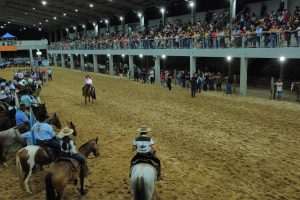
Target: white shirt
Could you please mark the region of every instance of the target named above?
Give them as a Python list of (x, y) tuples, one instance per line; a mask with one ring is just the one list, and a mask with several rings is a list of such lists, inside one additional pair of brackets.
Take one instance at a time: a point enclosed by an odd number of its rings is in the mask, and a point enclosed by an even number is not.
[(155, 71), (151, 70), (149, 76), (150, 78), (154, 78), (154, 72)]
[(282, 92), (283, 88), (282, 90), (283, 85), (282, 81), (281, 83), (277, 82), (275, 84), (277, 87), (276, 91), (281, 91)]
[(85, 84), (92, 85), (92, 79), (88, 78), (89, 79), (85, 79)]
[[(67, 149), (65, 151), (61, 146), (61, 151), (65, 152), (66, 153), (70, 153), (72, 155), (77, 153), (77, 151), (75, 147), (74, 141), (72, 140), (71, 139), (67, 145)], [(62, 147), (63, 142), (61, 139), (60, 144)]]
[(137, 152), (140, 153), (147, 153), (151, 152), (152, 148), (150, 147), (154, 144), (154, 140), (153, 142), (152, 138), (148, 138), (147, 136), (142, 136), (144, 135), (141, 136), (137, 138), (133, 141), (133, 145), (137, 147)]

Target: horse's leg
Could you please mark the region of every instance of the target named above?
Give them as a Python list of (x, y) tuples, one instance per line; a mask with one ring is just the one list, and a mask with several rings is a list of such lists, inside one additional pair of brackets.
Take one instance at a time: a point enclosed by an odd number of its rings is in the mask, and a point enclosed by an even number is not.
[(85, 95), (85, 105), (87, 105), (87, 97)]
[(82, 168), (80, 171), (80, 191), (81, 195), (85, 195), (84, 186), (84, 174)]

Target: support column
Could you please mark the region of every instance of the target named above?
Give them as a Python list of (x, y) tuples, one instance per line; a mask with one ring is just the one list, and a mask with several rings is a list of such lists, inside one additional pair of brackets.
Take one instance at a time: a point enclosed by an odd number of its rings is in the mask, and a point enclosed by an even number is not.
[(57, 33), (56, 29), (54, 32), (54, 42), (58, 42)]
[(190, 79), (196, 71), (196, 57), (192, 56), (190, 56)]
[(236, 15), (236, 0), (230, 0), (230, 20), (233, 21), (231, 20), (235, 19)]
[(72, 54), (70, 54), (70, 68), (73, 69), (74, 69), (74, 55)]
[(2, 59), (1, 50), (0, 52), (0, 59)]
[(64, 54), (61, 54), (61, 67), (64, 68), (65, 68), (65, 58)]
[(50, 32), (52, 31), (48, 32), (49, 38), (49, 43), (50, 45), (53, 41), (52, 40), (52, 32)]
[(129, 66), (130, 74), (130, 78), (134, 77), (134, 65), (133, 58), (135, 58), (131, 55), (129, 55)]
[(57, 55), (55, 53), (53, 56), (54, 62), (54, 66), (57, 67), (58, 67), (57, 59)]
[(140, 18), (140, 25), (142, 31), (145, 24), (145, 18), (143, 14), (142, 14)]
[(156, 56), (155, 59), (155, 68), (154, 66), (155, 74), (155, 82), (158, 83), (160, 82), (160, 73), (161, 63), (160, 56)]
[(248, 63), (248, 59), (249, 58), (241, 57), (240, 64), (240, 95), (242, 96), (246, 96), (247, 94), (247, 77)]
[(63, 29), (60, 29), (60, 41), (62, 42), (64, 39), (63, 33)]
[(195, 3), (193, 3), (193, 6), (191, 8), (191, 23), (194, 24), (195, 24)]
[(289, 6), (288, 3), (289, 3), (288, 0), (284, 0), (284, 9), (286, 9), (289, 13), (288, 6)]
[(113, 55), (111, 55), (107, 58), (109, 58), (109, 75), (113, 76), (114, 75), (113, 64), (114, 66), (113, 59)]
[(93, 55), (93, 60), (94, 72), (98, 73), (99, 71), (98, 63), (97, 56), (98, 55)]
[(47, 60), (50, 62), (50, 57), (48, 51), (46, 51)]
[(30, 61), (31, 65), (33, 65), (33, 61), (34, 62), (32, 49), (29, 50), (30, 56)]
[(80, 66), (82, 71), (84, 71), (84, 63), (85, 65), (84, 59), (84, 55), (82, 54), (80, 54)]

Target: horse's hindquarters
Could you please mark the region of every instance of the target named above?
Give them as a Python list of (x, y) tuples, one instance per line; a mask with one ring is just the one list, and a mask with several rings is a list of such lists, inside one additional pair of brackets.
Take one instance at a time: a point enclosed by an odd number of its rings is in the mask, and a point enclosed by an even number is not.
[(154, 167), (148, 164), (138, 164), (134, 166), (133, 165), (131, 172), (131, 187), (132, 193), (134, 200), (151, 200), (154, 192), (154, 188), (156, 180), (157, 173)]

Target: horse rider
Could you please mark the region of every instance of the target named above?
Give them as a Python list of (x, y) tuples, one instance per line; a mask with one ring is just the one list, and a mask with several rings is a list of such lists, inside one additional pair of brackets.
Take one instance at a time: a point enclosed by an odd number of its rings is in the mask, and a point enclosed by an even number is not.
[(135, 139), (133, 142), (132, 150), (137, 152), (135, 156), (133, 157), (131, 161), (131, 165), (133, 166), (134, 162), (140, 159), (149, 159), (153, 161), (158, 164), (158, 168), (157, 181), (162, 180), (161, 171), (161, 166), (160, 161), (156, 156), (156, 151), (154, 147), (154, 143), (155, 144), (152, 138), (147, 136), (147, 133), (151, 131), (152, 129), (145, 126), (142, 126), (136, 130), (139, 132), (140, 132), (140, 136), (136, 138)]
[(32, 126), (31, 132), (27, 132), (27, 135), (25, 136), (21, 135), (25, 138), (27, 138), (27, 144), (30, 143), (31, 145), (34, 144), (33, 141), (31, 141), (29, 142), (28, 138), (32, 138), (32, 134), (33, 135), (36, 141), (36, 144), (41, 144), (51, 149), (53, 149), (57, 156), (58, 154), (59, 156), (60, 149), (60, 145), (59, 141), (56, 137), (56, 135), (54, 131), (52, 126), (45, 122), (45, 121), (47, 118), (47, 114), (45, 111), (41, 110), (42, 111), (39, 111), (36, 117), (38, 121)]
[(25, 89), (24, 94), (21, 96), (20, 101), (21, 99), (21, 103), (25, 104), (26, 107), (30, 107), (31, 106), (31, 102), (32, 100), (30, 96), (29, 97), (29, 93), (28, 89)]
[(30, 122), (28, 117), (29, 113), (28, 108), (25, 106), (26, 105), (21, 103), (19, 108), (16, 112), (15, 119), (16, 117), (16, 125), (18, 126), (25, 125), (29, 125)]
[(90, 174), (86, 162), (86, 158), (85, 158), (80, 154), (77, 152), (74, 140), (73, 141), (72, 135), (74, 131), (74, 130), (71, 129), (66, 127), (56, 136), (59, 138), (60, 138), (60, 143), (61, 149), (59, 157), (62, 158), (72, 158), (76, 160), (80, 163), (81, 169), (81, 171), (85, 177), (89, 175)]
[(85, 85), (82, 89), (83, 96), (84, 94), (84, 87), (88, 87), (89, 90), (91, 90), (92, 84), (92, 80), (88, 74), (85, 78)]

